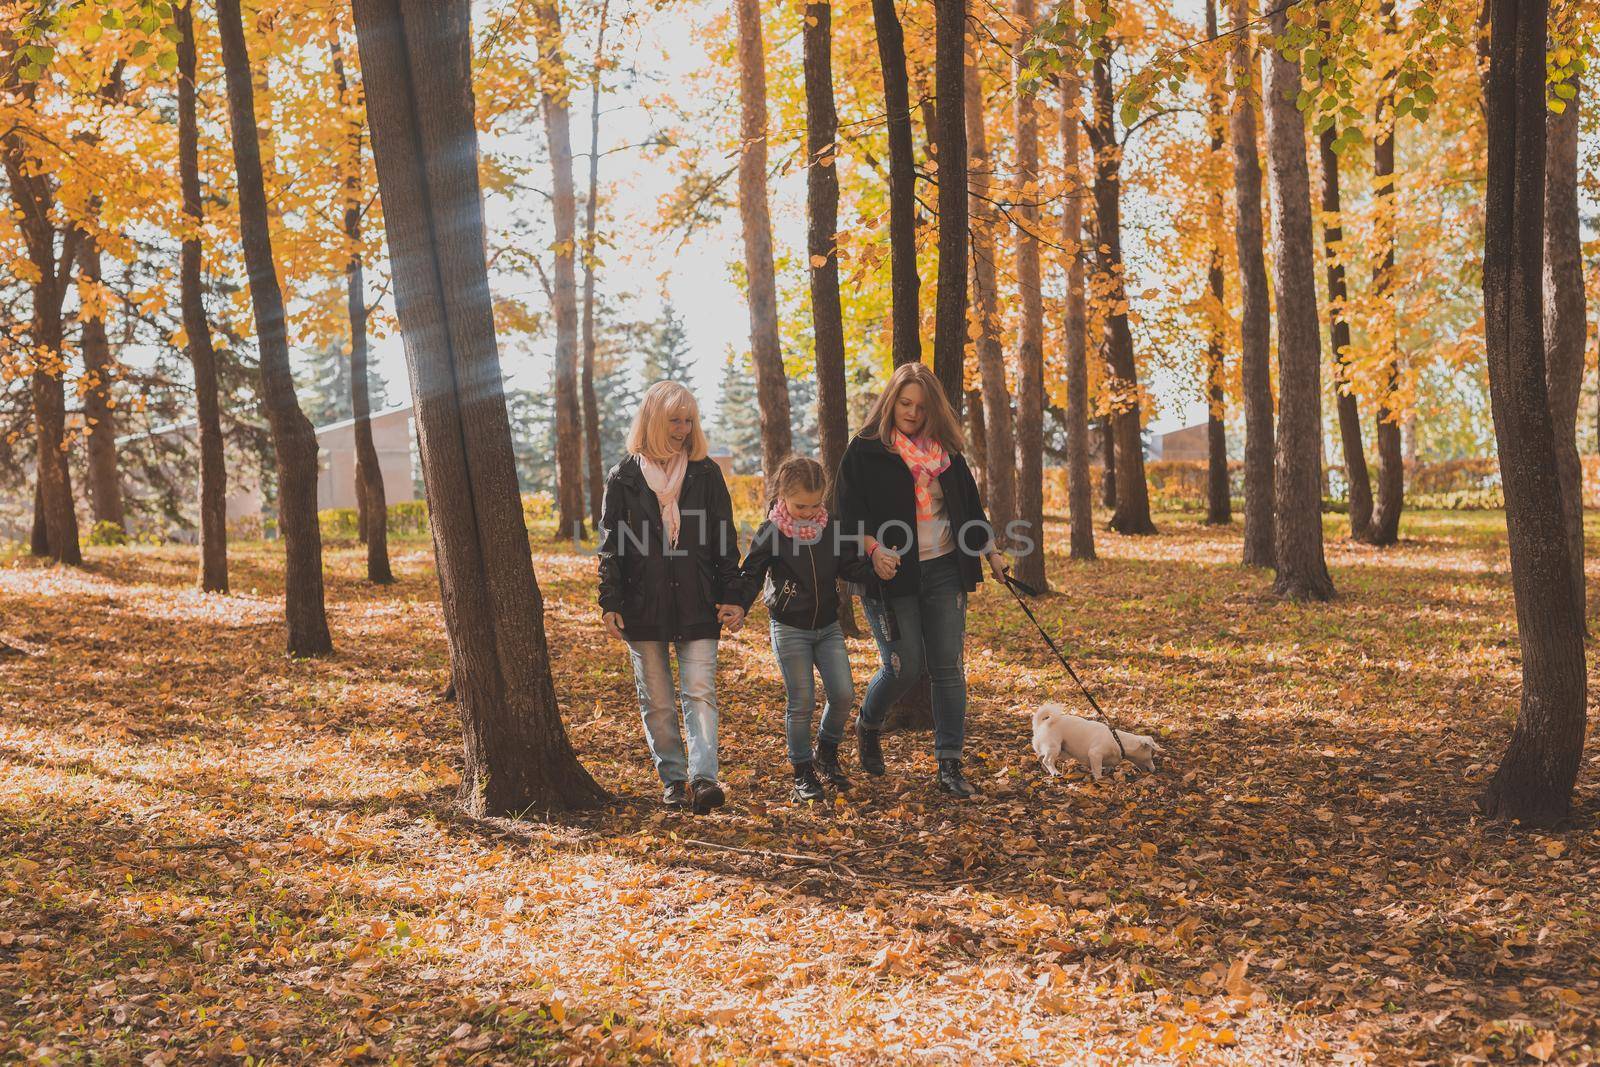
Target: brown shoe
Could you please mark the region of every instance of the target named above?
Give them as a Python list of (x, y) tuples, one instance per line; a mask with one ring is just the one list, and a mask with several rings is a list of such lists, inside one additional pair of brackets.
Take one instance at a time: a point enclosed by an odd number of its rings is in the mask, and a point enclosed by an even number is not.
[(691, 810), (696, 814), (705, 814), (725, 804), (726, 796), (723, 788), (715, 779), (697, 778), (690, 784), (689, 795)]

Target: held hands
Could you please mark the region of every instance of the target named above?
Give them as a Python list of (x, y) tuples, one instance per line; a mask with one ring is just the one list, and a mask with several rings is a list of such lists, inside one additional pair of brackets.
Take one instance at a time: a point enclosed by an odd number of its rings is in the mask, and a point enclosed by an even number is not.
[(872, 562), (875, 573), (880, 580), (887, 581), (893, 578), (897, 572), (900, 561), (899, 555), (892, 551), (885, 548), (880, 543), (872, 553)]
[(717, 609), (717, 615), (719, 622), (731, 632), (736, 632), (741, 630), (746, 613), (743, 608), (734, 604), (718, 604)]
[(1004, 584), (1006, 575), (1012, 563), (1005, 553), (995, 548), (986, 555), (993, 576), (995, 580)]
[(623, 622), (621, 614), (617, 612), (607, 612), (602, 615), (602, 620), (610, 636), (618, 640), (627, 641), (623, 630)]

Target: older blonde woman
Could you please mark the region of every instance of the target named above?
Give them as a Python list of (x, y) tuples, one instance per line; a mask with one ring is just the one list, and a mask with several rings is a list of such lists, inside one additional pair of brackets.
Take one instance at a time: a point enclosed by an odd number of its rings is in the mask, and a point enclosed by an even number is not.
[[(682, 384), (662, 381), (648, 388), (627, 440), (628, 454), (609, 475), (604, 499), (599, 556), (599, 603), (606, 631), (629, 646), (647, 744), (664, 787), (663, 802), (670, 808), (706, 812), (725, 803), (725, 792), (718, 779), (715, 667), (721, 627), (742, 625), (739, 547), (729, 493), (719, 466), (710, 460), (695, 398)], [(675, 687), (669, 654), (676, 649), (679, 681)]]

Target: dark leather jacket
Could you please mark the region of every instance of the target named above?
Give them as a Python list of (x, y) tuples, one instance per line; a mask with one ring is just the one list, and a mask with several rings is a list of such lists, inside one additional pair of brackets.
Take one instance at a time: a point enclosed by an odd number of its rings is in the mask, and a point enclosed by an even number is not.
[(621, 459), (607, 481), (600, 530), (598, 600), (602, 611), (622, 614), (624, 635), (631, 641), (683, 641), (719, 637), (721, 628), (716, 616), (717, 603), (740, 603), (739, 549), (730, 496), (720, 468), (710, 459), (689, 462), (679, 496), (680, 532), (676, 549), (667, 548), (659, 504), (634, 455)]
[(864, 583), (872, 577), (872, 565), (862, 553), (860, 540), (845, 537), (837, 520), (832, 518), (815, 543), (805, 543), (782, 534), (770, 519), (761, 525), (740, 570), (744, 593), (739, 602), (747, 611), (766, 582), (764, 601), (772, 618), (785, 625), (812, 630), (825, 628), (838, 620), (837, 579)]

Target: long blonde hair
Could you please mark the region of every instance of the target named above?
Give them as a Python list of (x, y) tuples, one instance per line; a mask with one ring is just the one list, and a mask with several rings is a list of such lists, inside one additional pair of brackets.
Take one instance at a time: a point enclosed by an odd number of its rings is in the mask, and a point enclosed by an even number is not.
[(915, 384), (922, 386), (925, 398), (925, 421), (921, 436), (935, 438), (949, 452), (959, 452), (964, 449), (965, 439), (959, 421), (941, 385), (930, 369), (922, 362), (909, 362), (896, 368), (882, 392), (869, 409), (860, 437), (879, 439), (888, 445), (892, 442), (895, 408), (899, 395), (908, 385)]
[(698, 405), (692, 393), (680, 383), (671, 381), (658, 381), (647, 390), (629, 433), (626, 449), (631, 453), (663, 464), (671, 459), (673, 451), (669, 441), (667, 420), (672, 415), (686, 410), (693, 420), (693, 429), (685, 444), (689, 460), (700, 460), (706, 458), (709, 446), (702, 428)]

